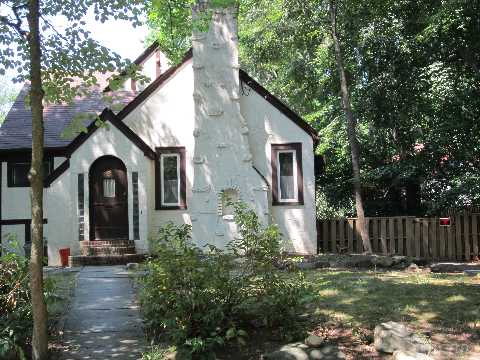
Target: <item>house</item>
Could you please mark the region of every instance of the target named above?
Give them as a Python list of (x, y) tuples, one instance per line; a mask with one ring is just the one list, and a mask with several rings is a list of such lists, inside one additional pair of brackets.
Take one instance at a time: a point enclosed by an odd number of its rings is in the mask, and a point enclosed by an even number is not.
[[(48, 246), (48, 260), (51, 265), (60, 264), (59, 249), (68, 248), (79, 261), (89, 255), (149, 253), (149, 237), (154, 236), (160, 227), (169, 221), (192, 224), (192, 239), (200, 246), (210, 243), (221, 247), (234, 238), (236, 232), (232, 211), (225, 203), (225, 195), (244, 201), (254, 208), (265, 223), (278, 223), (288, 251), (304, 254), (316, 253), (317, 247), (315, 204), (314, 149), (318, 139), (315, 130), (239, 67), (235, 18), (228, 10), (215, 12), (215, 20), (208, 33), (194, 33), (192, 49), (180, 64), (169, 67), (165, 56), (155, 43), (135, 61), (153, 81), (143, 88), (133, 80), (126, 81), (124, 89), (116, 93), (122, 109), (115, 112), (105, 106), (101, 94), (109, 89), (100, 88), (68, 105), (50, 105), (45, 108), (45, 236)], [(31, 153), (31, 116), (23, 100), (29, 88), (25, 87), (20, 93), (0, 130), (0, 166), (1, 193), (0, 221), (2, 240), (8, 234), (15, 234), (20, 243), (30, 242), (30, 201), (27, 175)], [(69, 140), (60, 135), (77, 113), (98, 113), (107, 126), (88, 125), (87, 131)]]

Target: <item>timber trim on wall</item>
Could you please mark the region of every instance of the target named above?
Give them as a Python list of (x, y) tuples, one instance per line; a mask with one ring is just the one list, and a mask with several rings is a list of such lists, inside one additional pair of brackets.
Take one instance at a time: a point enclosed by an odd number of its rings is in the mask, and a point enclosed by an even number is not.
[[(156, 159), (156, 155), (154, 151), (137, 135), (124, 123), (118, 119), (116, 115), (109, 109), (105, 109), (99, 117), (104, 121), (109, 121), (113, 125), (126, 137), (136, 146), (141, 150), (142, 150), (145, 156), (153, 160)], [(67, 146), (66, 151), (66, 156), (71, 157), (73, 153), (95, 133), (99, 128), (93, 121), (87, 128), (87, 133), (81, 133)]]
[(244, 71), (240, 69), (240, 80), (244, 82), (248, 86), (256, 92), (263, 98), (303, 130), (312, 137), (314, 143), (314, 147), (318, 146), (319, 138), (316, 130), (308, 123), (280, 100), (272, 94), (256, 81), (251, 77)]
[(168, 82), (177, 72), (180, 69), (192, 58), (192, 51), (190, 50), (179, 64), (170, 68), (164, 73), (156, 79), (149, 85), (128, 104), (117, 114), (118, 119), (122, 120), (144, 101), (154, 92), (162, 85)]
[(44, 187), (48, 188), (51, 184), (63, 174), (70, 166), (70, 160), (68, 159), (63, 162), (54, 170), (47, 176), (44, 182)]

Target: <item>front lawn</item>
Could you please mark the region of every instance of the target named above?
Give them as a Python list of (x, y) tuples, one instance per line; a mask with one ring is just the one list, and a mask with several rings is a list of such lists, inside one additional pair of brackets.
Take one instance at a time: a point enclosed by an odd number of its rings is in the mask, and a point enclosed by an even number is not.
[[(435, 350), (432, 355), (436, 359), (460, 359), (471, 360), (480, 358), (480, 328), (480, 278), (453, 274), (409, 273), (400, 271), (386, 272), (339, 270), (311, 270), (304, 273), (314, 292), (314, 299), (305, 312), (299, 315), (304, 321), (305, 330), (327, 337), (327, 341), (337, 343), (347, 355), (347, 359), (383, 359), (371, 345), (374, 327), (384, 321), (393, 321), (404, 322), (414, 330), (430, 339)], [(272, 350), (283, 343), (260, 330), (260, 334), (250, 334), (246, 347), (227, 347), (217, 355), (221, 359), (259, 359), (261, 354)], [(161, 359), (154, 352), (145, 359)], [(168, 346), (155, 349), (159, 356)]]
[(480, 349), (474, 345), (480, 343), (480, 278), (449, 274), (391, 272), (318, 270), (306, 272), (307, 279), (314, 289), (316, 299), (310, 308), (312, 325), (316, 332), (326, 335), (333, 341), (345, 344), (345, 351), (354, 359), (370, 359), (376, 356), (374, 349), (370, 345), (374, 327), (384, 321), (395, 321), (408, 323), (415, 330), (426, 335), (430, 338), (435, 349), (436, 358), (449, 359), (473, 359), (480, 355)]

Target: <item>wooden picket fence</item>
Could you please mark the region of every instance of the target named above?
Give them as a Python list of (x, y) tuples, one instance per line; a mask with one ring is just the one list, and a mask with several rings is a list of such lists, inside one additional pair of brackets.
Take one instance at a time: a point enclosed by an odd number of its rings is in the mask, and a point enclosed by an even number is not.
[[(451, 226), (440, 226), (439, 218), (393, 217), (382, 217), (366, 218), (368, 225), (369, 233), (374, 253), (380, 254), (403, 255), (437, 261), (469, 261), (478, 259), (480, 244), (479, 230), (480, 222), (480, 214), (464, 214), (451, 217)], [(363, 253), (363, 246), (355, 217), (346, 219), (337, 219), (321, 220), (317, 221), (318, 239), (318, 251), (322, 253)]]

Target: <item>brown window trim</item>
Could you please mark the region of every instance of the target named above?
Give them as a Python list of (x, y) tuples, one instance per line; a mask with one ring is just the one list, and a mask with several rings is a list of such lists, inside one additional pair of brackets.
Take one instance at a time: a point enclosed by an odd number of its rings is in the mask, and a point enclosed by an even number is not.
[[(271, 156), (272, 178), (272, 205), (277, 206), (293, 206), (304, 205), (303, 186), (303, 174), (302, 151), (302, 143), (287, 143), (283, 144), (271, 144)], [(278, 171), (277, 156), (278, 152), (283, 150), (287, 150), (294, 151), (296, 159), (297, 169), (297, 201), (293, 202), (280, 201), (279, 197), (278, 188)]]
[[(156, 210), (182, 210), (187, 209), (186, 196), (186, 164), (185, 147), (156, 147), (157, 159), (155, 162), (155, 206)], [(168, 206), (162, 205), (162, 190), (161, 168), (160, 163), (162, 154), (179, 154), (180, 158), (180, 205)]]
[[(29, 164), (31, 167), (31, 157), (24, 158), (20, 158), (13, 160), (7, 161), (7, 187), (12, 188), (30, 188), (30, 182), (23, 184), (15, 184), (13, 176), (13, 165), (20, 163)], [(44, 159), (44, 163), (48, 163), (48, 173), (43, 176), (45, 181), (53, 171), (54, 164), (53, 157), (47, 157)]]

